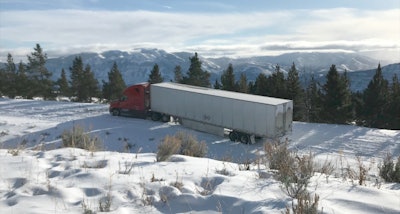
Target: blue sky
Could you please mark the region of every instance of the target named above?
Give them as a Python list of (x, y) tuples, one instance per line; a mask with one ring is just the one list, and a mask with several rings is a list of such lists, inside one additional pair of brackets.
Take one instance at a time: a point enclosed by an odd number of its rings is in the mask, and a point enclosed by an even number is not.
[(396, 0), (290, 0), (271, 1), (259, 0), (229, 0), (224, 1), (192, 0), (115, 0), (0, 0), (0, 60), (4, 61), (7, 53), (11, 53), (16, 60), (24, 59), (38, 42), (51, 57), (86, 51), (98, 52), (115, 49), (130, 51), (136, 48), (158, 48), (170, 51), (197, 51), (200, 55), (213, 56), (244, 57), (254, 55), (275, 55), (289, 52), (314, 51), (338, 51), (359, 53), (383, 60), (400, 61), (400, 1)]

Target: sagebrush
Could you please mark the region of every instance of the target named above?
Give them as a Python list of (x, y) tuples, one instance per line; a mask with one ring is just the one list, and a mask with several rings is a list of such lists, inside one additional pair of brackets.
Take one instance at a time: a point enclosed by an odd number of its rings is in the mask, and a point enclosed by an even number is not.
[[(300, 155), (288, 149), (288, 141), (284, 142), (268, 143), (264, 144), (264, 149), (270, 169), (276, 170), (276, 179), (282, 183), (282, 189), (287, 195), (293, 199), (291, 207), (287, 207), (285, 213), (288, 214), (299, 214), (308, 213), (313, 214), (318, 212), (318, 206), (319, 196), (315, 194), (313, 198), (307, 189), (311, 178), (315, 172), (315, 168), (314, 157), (312, 153), (304, 155)], [(294, 203), (295, 200), (298, 203)]]
[(163, 140), (158, 146), (157, 157), (156, 157), (158, 162), (167, 160), (171, 155), (175, 154), (179, 154), (196, 157), (204, 157), (207, 153), (208, 148), (205, 142), (199, 142), (196, 137), (190, 134), (182, 132), (178, 132), (178, 133), (172, 136), (167, 135)]
[[(290, 186), (294, 184), (302, 189), (306, 188), (308, 184), (310, 179), (314, 174), (315, 170), (313, 156), (310, 152), (308, 155), (300, 155), (294, 152), (289, 150), (287, 141), (283, 142), (284, 143), (279, 142), (275, 143), (267, 143), (263, 146), (267, 157), (270, 169), (277, 170), (276, 176), (277, 180), (281, 181), (285, 186), (286, 190), (294, 189)], [(295, 192), (289, 191), (296, 195), (300, 193), (296, 191)]]
[(63, 147), (71, 147), (85, 149), (91, 151), (96, 151), (102, 148), (101, 143), (101, 142), (99, 138), (95, 136), (92, 136), (88, 133), (85, 130), (82, 126), (78, 125), (74, 125), (71, 130), (65, 130), (62, 134), (61, 136)]

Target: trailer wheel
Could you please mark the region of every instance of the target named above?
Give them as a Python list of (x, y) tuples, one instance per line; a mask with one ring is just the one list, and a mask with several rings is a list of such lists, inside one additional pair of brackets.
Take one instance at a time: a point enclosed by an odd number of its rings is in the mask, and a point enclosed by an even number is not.
[(239, 139), (239, 134), (235, 131), (233, 131), (229, 133), (229, 139), (234, 142), (238, 141)]
[(112, 115), (115, 116), (119, 116), (120, 114), (120, 113), (119, 109), (113, 109), (112, 111)]
[(250, 139), (249, 135), (247, 134), (241, 134), (240, 138), (240, 142), (244, 144), (248, 144)]
[(153, 112), (151, 115), (151, 119), (154, 121), (159, 121), (161, 117), (161, 114), (157, 113), (158, 112)]

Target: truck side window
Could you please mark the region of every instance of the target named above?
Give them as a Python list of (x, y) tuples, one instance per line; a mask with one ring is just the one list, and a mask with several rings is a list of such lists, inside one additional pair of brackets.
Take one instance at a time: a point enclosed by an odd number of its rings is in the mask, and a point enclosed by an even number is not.
[(122, 96), (120, 99), (120, 101), (126, 101), (127, 100), (127, 96)]

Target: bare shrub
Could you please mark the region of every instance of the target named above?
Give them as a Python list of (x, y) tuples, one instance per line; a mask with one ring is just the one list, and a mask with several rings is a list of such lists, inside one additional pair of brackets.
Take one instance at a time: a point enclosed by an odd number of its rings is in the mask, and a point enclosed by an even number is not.
[(157, 162), (166, 161), (169, 157), (178, 152), (181, 146), (181, 144), (180, 140), (173, 136), (170, 136), (168, 134), (158, 146), (157, 157), (156, 155)]
[(359, 185), (364, 185), (367, 178), (367, 174), (370, 169), (371, 168), (367, 168), (362, 161), (360, 156), (358, 156), (356, 157), (357, 161), (358, 175)]
[(94, 214), (95, 212), (91, 209), (90, 205), (87, 201), (83, 200), (82, 199), (81, 206), (82, 204), (83, 214)]
[(268, 160), (269, 168), (272, 169), (279, 170), (283, 171), (288, 166), (293, 165), (295, 161), (293, 156), (289, 150), (288, 147), (288, 140), (283, 143), (278, 142), (274, 143), (268, 143), (268, 142), (264, 144), (264, 151), (266, 152), (266, 156)]
[(174, 181), (176, 182), (171, 182), (170, 185), (176, 188), (180, 191), (182, 191), (182, 189), (184, 185), (181, 181)]
[(161, 178), (156, 178), (153, 172), (151, 179), (149, 180), (152, 182), (156, 182), (165, 181), (165, 179)]
[(348, 178), (352, 180), (353, 183), (353, 180), (357, 180), (358, 178), (357, 172), (353, 169), (349, 163), (347, 163), (347, 167), (345, 168), (344, 169), (344, 177), (342, 178), (346, 179)]
[(171, 155), (175, 154), (179, 154), (196, 157), (204, 157), (207, 152), (207, 146), (205, 142), (198, 142), (196, 138), (192, 135), (183, 132), (179, 132), (173, 136), (167, 135), (159, 145), (157, 155), (157, 160), (158, 162), (167, 160)]
[(251, 167), (252, 161), (250, 159), (246, 159), (245, 161), (240, 164), (239, 165), (239, 171), (249, 171)]
[(7, 130), (5, 131), (1, 131), (0, 133), (0, 137), (1, 137), (5, 136), (9, 134), (9, 131)]
[(315, 171), (320, 173), (325, 174), (329, 176), (332, 175), (335, 170), (336, 167), (335, 166), (332, 162), (333, 161), (328, 160), (328, 158), (322, 163), (318, 163), (315, 169)]
[(307, 194), (301, 195), (297, 198), (296, 197), (297, 201), (296, 205), (292, 200), (292, 205), (290, 209), (290, 207), (286, 207), (286, 211), (285, 214), (317, 214), (318, 212), (318, 207), (319, 197), (316, 193), (312, 198), (308, 192)]
[(206, 144), (204, 141), (200, 142), (199, 143), (195, 136), (182, 132), (180, 132), (175, 135), (177, 139), (181, 141), (181, 143), (180, 154), (188, 156), (199, 157), (204, 157), (206, 154), (208, 149)]
[(18, 156), (22, 150), (23, 151), (26, 147), (27, 141), (26, 139), (23, 139), (16, 148), (12, 148), (8, 149), (7, 153), (11, 154), (13, 156)]
[(216, 171), (215, 172), (222, 175), (227, 176), (233, 176), (234, 174), (234, 173), (227, 169), (227, 163), (223, 162), (223, 166), (222, 169), (216, 169)]
[(112, 196), (110, 192), (108, 192), (107, 195), (100, 199), (99, 200), (99, 210), (102, 212), (110, 212), (111, 210), (112, 200)]
[(18, 156), (21, 150), (19, 147), (14, 149), (9, 149), (7, 152), (13, 156)]
[(277, 180), (282, 181), (296, 182), (303, 180), (309, 180), (313, 176), (314, 172), (314, 167), (313, 156), (312, 154), (300, 156), (294, 152), (290, 151), (288, 148), (288, 143), (287, 141), (283, 143), (273, 143), (275, 144), (266, 143), (264, 146), (270, 169), (274, 169), (278, 171), (277, 174)]
[(326, 178), (326, 182), (328, 182), (329, 177), (333, 174), (336, 168), (336, 167), (332, 162), (330, 159), (329, 161), (327, 157), (324, 162), (322, 164), (320, 163), (316, 163), (315, 172), (318, 172), (325, 175)]
[(182, 181), (179, 181), (179, 175), (177, 171), (176, 174), (176, 178), (175, 182), (171, 182), (170, 185), (176, 188), (180, 191), (182, 191), (182, 189), (184, 185), (183, 185)]
[(290, 174), (282, 174), (278, 171), (282, 184), (283, 182), (283, 187), (287, 195), (293, 198), (303, 197), (303, 195), (307, 194), (307, 188), (311, 178), (314, 173), (313, 161), (313, 157), (310, 153), (310, 155), (305, 155), (302, 157), (296, 157), (295, 166), (288, 166), (289, 170), (285, 169), (285, 173), (290, 172)]
[(107, 165), (107, 160), (101, 160), (97, 161), (84, 161), (84, 162), (81, 166), (82, 168), (91, 169), (98, 169), (105, 168)]
[(135, 162), (132, 161), (132, 162), (125, 161), (123, 164), (124, 167), (122, 169), (121, 165), (121, 162), (117, 162), (119, 163), (118, 167), (119, 165), (119, 169), (118, 172), (121, 174), (130, 174), (135, 165)]
[(395, 164), (395, 169), (393, 173), (393, 177), (395, 182), (400, 183), (400, 155), (397, 159), (396, 166)]
[(395, 165), (392, 158), (392, 155), (389, 153), (388, 152), (383, 162), (384, 163), (379, 166), (378, 165), (379, 171), (379, 175), (387, 182), (396, 182), (400, 183), (400, 155), (397, 159), (397, 163)]
[(112, 174), (109, 179), (109, 184), (107, 186), (107, 193), (104, 197), (100, 198), (98, 202), (99, 204), (99, 208), (100, 212), (110, 212), (111, 210), (112, 200), (113, 198), (111, 193), (112, 185)]
[[(282, 183), (282, 189), (287, 195), (293, 199), (291, 207), (286, 207), (286, 214), (305, 214), (303, 213), (311, 214), (318, 213), (318, 206), (319, 196), (315, 194), (313, 198), (307, 190), (311, 177), (314, 175), (316, 169), (314, 161), (314, 157), (312, 153), (305, 155), (300, 155), (288, 149), (288, 140), (282, 143), (278, 142), (273, 144), (269, 143), (264, 144), (264, 148), (270, 169), (276, 170), (275, 178)], [(324, 164), (322, 170), (331, 173), (331, 164)]]
[(101, 144), (100, 139), (95, 136), (96, 137), (93, 137), (89, 134), (85, 132), (84, 128), (79, 125), (74, 125), (71, 131), (67, 130), (66, 130), (61, 134), (62, 142), (64, 147), (69, 147), (85, 149), (94, 152), (92, 151), (97, 151), (101, 148)]
[(154, 200), (155, 201), (153, 196), (154, 192), (153, 190), (148, 190), (146, 187), (146, 182), (145, 182), (143, 177), (140, 179), (143, 180), (139, 183), (140, 185), (142, 190), (142, 194), (141, 199), (144, 206), (151, 206), (154, 204)]

